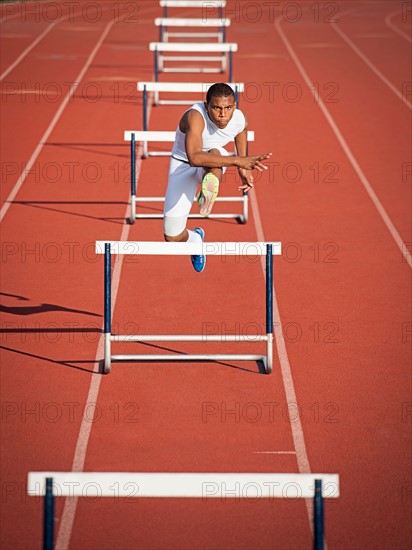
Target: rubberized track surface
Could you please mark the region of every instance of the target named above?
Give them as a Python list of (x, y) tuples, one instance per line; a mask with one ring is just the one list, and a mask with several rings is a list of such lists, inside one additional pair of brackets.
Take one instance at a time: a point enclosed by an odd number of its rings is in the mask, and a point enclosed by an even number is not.
[[(277, 346), (274, 374), (266, 377), (251, 363), (115, 364), (109, 377), (97, 374), (102, 356), (103, 260), (93, 254), (94, 240), (162, 240), (161, 220), (126, 223), (129, 193), (129, 148), (122, 140), (124, 129), (142, 129), (141, 101), (134, 82), (154, 79), (148, 42), (158, 38), (153, 19), (162, 14), (156, 0), (135, 3), (53, 3), (55, 11), (38, 3), (2, 5), (1, 42), (2, 104), (2, 285), (1, 298), (2, 484), (1, 549), (40, 549), (42, 506), (38, 499), (26, 496), (25, 479), (30, 470), (141, 471), (220, 471), (335, 472), (341, 475), (341, 498), (326, 503), (326, 536), (329, 549), (408, 549), (411, 542), (411, 403), (410, 356), (412, 333), (410, 298), (411, 111), (410, 4), (398, 1), (303, 3), (228, 2), (229, 39), (240, 44), (234, 59), (235, 80), (248, 83), (240, 104), (257, 136), (250, 153), (273, 152), (271, 168), (255, 183), (249, 224), (205, 220), (207, 241), (282, 240), (284, 256), (275, 259)], [(88, 498), (56, 502), (58, 549), (309, 549), (312, 526), (303, 500), (262, 501), (249, 499), (221, 501)], [(118, 290), (112, 322), (116, 333), (223, 333), (264, 331), (264, 278), (259, 258), (210, 260), (204, 274), (193, 273), (188, 258), (127, 258), (114, 264), (113, 283)], [(139, 168), (139, 194), (165, 194), (167, 159), (147, 159)], [(154, 107), (150, 116), (150, 129), (174, 130), (182, 107)], [(180, 344), (162, 346), (180, 352), (237, 351), (235, 344)], [(159, 351), (158, 346), (118, 345), (115, 352)], [(222, 194), (232, 194), (236, 186), (234, 171), (229, 171)], [(162, 75), (162, 80), (190, 80), (190, 75)]]

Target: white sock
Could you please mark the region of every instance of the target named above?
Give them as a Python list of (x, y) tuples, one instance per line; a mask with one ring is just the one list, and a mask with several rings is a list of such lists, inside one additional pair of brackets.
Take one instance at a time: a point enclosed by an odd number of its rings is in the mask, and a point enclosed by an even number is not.
[(196, 232), (190, 230), (186, 230), (188, 231), (188, 240), (185, 242), (202, 242), (201, 236)]

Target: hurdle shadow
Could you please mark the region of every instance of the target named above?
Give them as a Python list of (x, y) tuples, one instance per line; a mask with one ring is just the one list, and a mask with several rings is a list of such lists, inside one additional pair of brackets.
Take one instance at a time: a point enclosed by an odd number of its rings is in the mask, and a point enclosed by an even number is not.
[[(217, 364), (233, 369), (242, 371), (251, 374), (262, 374), (266, 375), (265, 367), (262, 361), (255, 361), (258, 368), (258, 372), (253, 370), (242, 367), (237, 366), (233, 364), (222, 361), (205, 359), (200, 360), (196, 360), (195, 362), (204, 363), (213, 363)], [(157, 350), (162, 351), (167, 351), (172, 353), (176, 353), (176, 355), (187, 355), (187, 353), (183, 351), (147, 342), (138, 342), (138, 344)], [(129, 362), (148, 363), (153, 363), (152, 359), (149, 361), (145, 361), (131, 361)], [(104, 361), (101, 361), (100, 369), (101, 367), (100, 373), (103, 374)], [(162, 361), (162, 363), (174, 363), (174, 361)], [(194, 362), (193, 359), (188, 358), (187, 361), (188, 362)], [(186, 362), (185, 360), (179, 359), (178, 363)], [(120, 361), (126, 363), (128, 361)]]
[(130, 203), (123, 201), (13, 201), (13, 204), (23, 206), (45, 210), (61, 214), (95, 220), (107, 223), (111, 223), (123, 225), (124, 223), (124, 217), (102, 217), (76, 212), (72, 212), (58, 208), (54, 208), (50, 206), (44, 206), (47, 205), (102, 205), (122, 205), (126, 206)]
[(117, 64), (93, 64), (89, 67), (92, 68), (97, 68), (101, 69), (101, 68), (105, 69), (109, 68), (113, 69), (128, 68), (132, 69), (135, 71), (152, 73), (153, 71), (153, 65), (149, 63), (149, 64), (145, 65), (119, 64), (115, 63)]
[[(2, 345), (0, 345), (0, 349), (21, 355), (21, 356), (39, 360), (56, 365), (62, 366), (74, 369), (88, 374), (92, 374), (94, 372), (98, 372), (93, 368), (97, 361), (85, 360), (78, 360), (74, 359), (70, 360), (56, 360), (43, 356), (19, 350)], [(90, 364), (92, 368), (85, 368), (76, 364)]]
[[(99, 148), (112, 147), (120, 148), (124, 151), (124, 144), (114, 143), (92, 143), (84, 142), (86, 143), (78, 142), (49, 142), (44, 146), (49, 147), (49, 146), (53, 147), (62, 148), (68, 150), (73, 150), (77, 152), (82, 152), (91, 153), (103, 156), (107, 156), (111, 157), (129, 159), (130, 155), (128, 153), (112, 153), (99, 150)], [(97, 150), (91, 148), (93, 147), (98, 148)]]

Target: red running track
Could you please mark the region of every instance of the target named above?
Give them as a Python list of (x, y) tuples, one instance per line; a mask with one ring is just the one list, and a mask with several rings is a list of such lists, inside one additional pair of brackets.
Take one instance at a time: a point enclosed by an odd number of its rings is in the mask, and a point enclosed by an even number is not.
[[(273, 151), (273, 165), (259, 180), (251, 197), (251, 219), (244, 227), (229, 221), (204, 220), (207, 240), (282, 240), (284, 256), (275, 259), (278, 336), (274, 374), (265, 376), (251, 363), (114, 364), (110, 376), (100, 376), (102, 313), (102, 258), (93, 254), (94, 240), (162, 240), (162, 220), (143, 220), (127, 226), (129, 163), (123, 130), (142, 127), (141, 98), (135, 91), (135, 81), (153, 79), (152, 57), (146, 45), (158, 36), (152, 19), (162, 14), (156, 0), (137, 3), (100, 3), (93, 13), (80, 4), (72, 14), (64, 2), (56, 20), (35, 2), (30, 16), (18, 5), (3, 6), (1, 72), (6, 71), (53, 22), (52, 28), (2, 80), (2, 240), (1, 348), (2, 426), (2, 549), (41, 548), (42, 505), (38, 499), (25, 496), (28, 470), (143, 471), (216, 471), (339, 472), (342, 497), (326, 503), (326, 536), (329, 549), (408, 549), (411, 542), (411, 490), (410, 445), (411, 415), (410, 214), (410, 26), (409, 3), (391, 2), (268, 3), (228, 3), (229, 40), (239, 43), (234, 76), (248, 85), (240, 103), (257, 135), (251, 152)], [(57, 501), (56, 528), (59, 548), (85, 549), (309, 549), (311, 533), (305, 501), (216, 501), (87, 498), (72, 502)], [(211, 260), (201, 277), (192, 271), (188, 259), (126, 258), (114, 268), (114, 283), (118, 289), (113, 320), (115, 332), (170, 333), (264, 330), (263, 272), (259, 261)], [(168, 160), (149, 158), (139, 169), (139, 194), (164, 194)], [(155, 107), (149, 120), (152, 128), (174, 130), (181, 107)], [(186, 352), (221, 349), (218, 344), (172, 344), (163, 346)], [(221, 192), (232, 195), (237, 186), (232, 170)], [(162, 79), (191, 81), (190, 75), (162, 75)], [(153, 347), (126, 345), (115, 350), (157, 350)], [(15, 186), (31, 159), (31, 171)]]

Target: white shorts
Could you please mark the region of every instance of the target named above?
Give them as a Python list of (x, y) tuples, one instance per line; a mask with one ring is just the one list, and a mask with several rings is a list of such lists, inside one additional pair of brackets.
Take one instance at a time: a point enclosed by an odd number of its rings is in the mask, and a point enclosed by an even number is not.
[[(186, 163), (178, 160), (172, 157), (170, 162), (168, 180), (168, 186), (166, 192), (164, 207), (164, 234), (171, 237), (181, 234), (186, 227), (187, 221), (196, 193), (198, 185), (202, 182), (206, 168), (200, 167), (193, 167)], [(225, 156), (229, 155), (228, 151), (222, 147), (215, 147)], [(226, 167), (222, 168), (225, 173)]]

